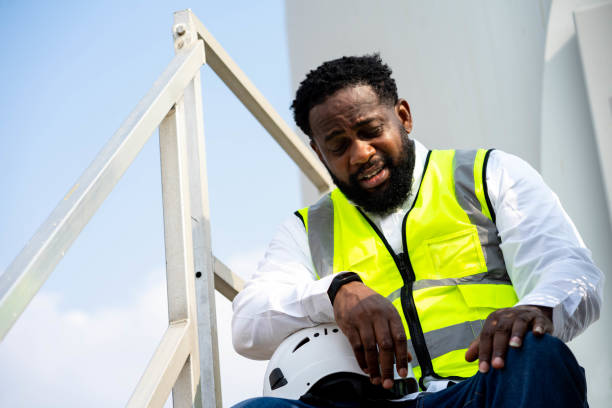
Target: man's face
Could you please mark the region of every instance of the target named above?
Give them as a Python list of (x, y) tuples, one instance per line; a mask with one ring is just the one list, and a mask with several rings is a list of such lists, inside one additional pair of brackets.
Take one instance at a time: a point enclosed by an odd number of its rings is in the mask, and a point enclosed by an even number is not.
[(407, 135), (413, 127), (408, 104), (402, 99), (394, 106), (380, 102), (378, 97), (369, 85), (360, 85), (352, 87), (341, 89), (310, 110), (309, 120), (312, 131), (311, 145), (329, 172), (336, 184), (348, 198), (368, 212), (385, 214), (402, 204), (410, 192), (414, 162), (414, 144)]

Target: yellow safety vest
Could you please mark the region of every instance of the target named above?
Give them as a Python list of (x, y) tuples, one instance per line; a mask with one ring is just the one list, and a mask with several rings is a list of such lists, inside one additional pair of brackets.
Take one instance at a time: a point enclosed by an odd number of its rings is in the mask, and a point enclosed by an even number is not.
[(462, 379), (475, 375), (478, 362), (468, 363), (464, 357), (467, 346), (479, 335), (486, 317), (494, 310), (515, 305), (518, 300), (505, 267), (493, 212), (486, 191), (485, 167), (490, 151), (482, 150), (459, 150), (429, 151), (423, 176), (413, 207), (406, 214), (403, 221), (403, 251), (400, 255), (394, 252), (376, 226), (361, 210), (350, 203), (340, 190), (336, 189), (323, 197), (314, 205), (297, 211), (306, 228), (312, 259), (319, 278), (344, 271), (356, 272), (366, 285), (391, 301), (401, 316), (408, 337), (414, 372), (423, 390), (425, 388), (423, 380), (437, 378)]

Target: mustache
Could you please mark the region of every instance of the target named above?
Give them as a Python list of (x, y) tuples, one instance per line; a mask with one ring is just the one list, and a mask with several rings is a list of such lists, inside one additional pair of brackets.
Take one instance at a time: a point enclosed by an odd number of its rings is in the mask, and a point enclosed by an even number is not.
[(388, 165), (389, 158), (383, 155), (375, 154), (355, 172), (348, 178), (353, 182), (357, 182), (360, 176), (361, 175), (369, 171), (373, 168), (378, 167), (384, 167)]

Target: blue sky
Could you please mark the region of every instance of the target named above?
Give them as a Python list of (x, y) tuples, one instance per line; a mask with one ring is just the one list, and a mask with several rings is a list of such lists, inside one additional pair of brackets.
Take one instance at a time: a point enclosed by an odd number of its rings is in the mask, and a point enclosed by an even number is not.
[[(190, 7), (236, 62), (288, 123), (292, 124), (290, 109), (291, 96), (283, 1), (258, 2), (166, 1), (44, 2), (0, 2), (2, 59), (0, 66), (0, 188), (0, 271), (4, 271), (174, 56), (170, 29), (174, 11)], [(125, 404), (165, 328), (164, 252), (158, 141), (155, 134), (63, 259), (26, 312), (0, 346), (0, 406), (32, 406), (44, 401), (44, 406), (112, 406)], [(283, 218), (299, 207), (300, 199), (297, 168), (208, 67), (202, 68), (202, 78), (214, 254), (246, 276)], [(230, 365), (246, 375), (230, 381), (250, 381), (250, 386), (240, 387), (244, 393), (260, 388), (262, 367), (231, 356), (227, 327), (220, 326), (222, 355)], [(228, 380), (223, 400), (227, 404), (243, 398)], [(229, 319), (229, 303), (219, 304), (224, 326)]]

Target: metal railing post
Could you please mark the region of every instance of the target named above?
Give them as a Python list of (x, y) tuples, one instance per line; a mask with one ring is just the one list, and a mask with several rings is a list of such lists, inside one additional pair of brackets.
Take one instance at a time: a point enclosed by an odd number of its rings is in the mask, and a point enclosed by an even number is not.
[[(222, 404), (215, 303), (214, 261), (211, 244), (210, 216), (203, 121), (202, 96), (200, 75), (198, 72), (186, 88), (184, 93), (187, 145), (189, 157), (190, 193), (192, 208), (191, 218), (194, 255), (194, 267), (196, 275), (197, 322), (200, 365), (200, 378), (198, 402), (203, 408), (221, 408)], [(197, 33), (193, 25), (192, 13), (187, 10), (174, 13), (173, 34), (176, 54), (185, 52), (198, 41)]]
[(175, 13), (173, 35), (176, 55), (163, 73), (33, 237), (0, 277), (0, 342), (6, 334), (100, 205), (109, 194), (158, 125), (159, 129), (169, 325), (127, 404), (128, 407), (162, 407), (172, 390), (174, 407), (193, 407), (218, 408), (222, 407), (215, 304), (215, 289), (231, 301), (242, 288), (243, 280), (212, 255), (200, 74), (200, 67), (206, 62), (274, 138), (322, 193), (333, 186), (323, 167), (305, 145), (275, 111), (190, 10)]
[(175, 105), (175, 109), (168, 114), (159, 127), (164, 225), (169, 325), (185, 321), (189, 324), (186, 335), (190, 337), (190, 353), (184, 361), (181, 370), (173, 387), (173, 403), (175, 408), (192, 408), (199, 374), (199, 359), (196, 345), (197, 339), (195, 315), (196, 309), (191, 220), (189, 173), (184, 102), (180, 98)]

